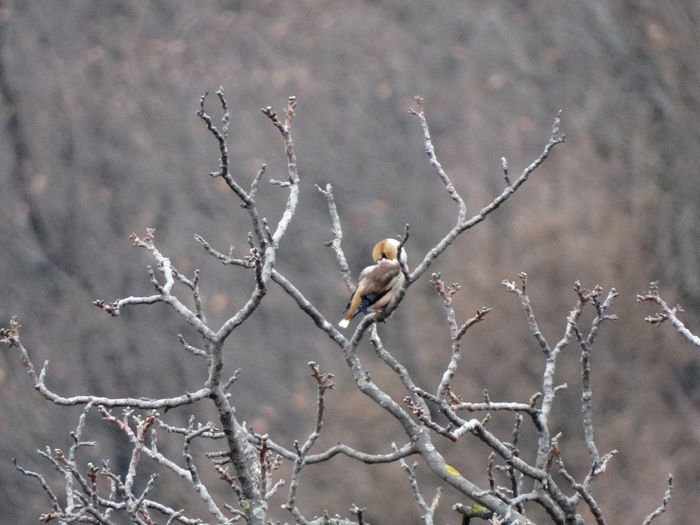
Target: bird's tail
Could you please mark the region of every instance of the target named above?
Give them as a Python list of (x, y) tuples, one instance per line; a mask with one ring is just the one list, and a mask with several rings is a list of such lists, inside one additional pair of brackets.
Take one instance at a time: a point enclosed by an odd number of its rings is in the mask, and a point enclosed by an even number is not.
[(380, 299), (386, 292), (379, 294), (370, 294), (363, 296), (361, 301), (358, 307), (350, 314), (346, 315), (338, 324), (341, 328), (346, 328), (354, 317), (361, 313), (367, 314), (369, 307)]

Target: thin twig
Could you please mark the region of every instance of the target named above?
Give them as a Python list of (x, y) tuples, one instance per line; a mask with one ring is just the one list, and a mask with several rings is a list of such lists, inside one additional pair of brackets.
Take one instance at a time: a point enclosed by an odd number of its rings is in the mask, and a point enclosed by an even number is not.
[(329, 182), (324, 189), (317, 185), (315, 187), (326, 199), (330, 216), (331, 217), (333, 238), (331, 241), (326, 242), (326, 245), (332, 247), (340, 269), (342, 277), (349, 291), (353, 291), (355, 286), (342, 246), (343, 233), (340, 219), (335, 201), (331, 184)]
[(649, 291), (636, 297), (639, 302), (653, 302), (660, 306), (663, 311), (652, 316), (646, 316), (645, 321), (655, 326), (659, 325), (668, 319), (676, 330), (689, 341), (696, 346), (700, 346), (700, 337), (689, 330), (681, 320), (677, 317), (677, 313), (684, 311), (678, 304), (674, 307), (670, 307), (660, 295), (658, 282), (651, 282)]
[(647, 516), (641, 525), (650, 525), (653, 520), (662, 514), (666, 511), (670, 502), (673, 492), (673, 476), (669, 473), (668, 480), (668, 487), (664, 495), (663, 499), (662, 504)]
[[(439, 490), (431, 505), (428, 504), (421, 493), (415, 471), (416, 464), (409, 465), (404, 459), (400, 459), (399, 463), (403, 470), (407, 473), (412, 492), (422, 512), (422, 520), (425, 525), (431, 525), (434, 523), (433, 518), (440, 492)], [(392, 449), (397, 450), (396, 444), (392, 442)]]

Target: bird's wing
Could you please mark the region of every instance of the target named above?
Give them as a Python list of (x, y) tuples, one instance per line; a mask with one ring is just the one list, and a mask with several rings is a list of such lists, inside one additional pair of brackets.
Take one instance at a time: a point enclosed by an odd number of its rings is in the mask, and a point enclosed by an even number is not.
[(366, 268), (361, 272), (357, 290), (362, 296), (374, 294), (383, 294), (388, 290), (392, 282), (401, 271), (399, 262), (395, 260), (383, 260), (375, 265)]

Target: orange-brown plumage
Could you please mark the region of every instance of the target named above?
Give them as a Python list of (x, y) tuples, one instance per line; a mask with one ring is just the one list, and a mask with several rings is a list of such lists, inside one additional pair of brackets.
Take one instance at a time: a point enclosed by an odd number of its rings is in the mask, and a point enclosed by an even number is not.
[(377, 312), (384, 308), (397, 294), (405, 280), (401, 267), (401, 261), (405, 261), (406, 256), (403, 249), (399, 257), (398, 250), (400, 243), (394, 239), (384, 239), (375, 245), (372, 253), (376, 264), (365, 268), (360, 274), (357, 287), (350, 300), (346, 314), (339, 324), (342, 328), (347, 327), (352, 319), (361, 312)]

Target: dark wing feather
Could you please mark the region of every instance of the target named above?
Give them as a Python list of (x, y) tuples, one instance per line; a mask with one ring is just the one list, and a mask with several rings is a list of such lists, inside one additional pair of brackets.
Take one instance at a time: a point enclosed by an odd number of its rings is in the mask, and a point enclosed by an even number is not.
[(385, 295), (390, 290), (387, 290), (382, 293), (378, 294), (371, 294), (363, 295), (360, 304), (353, 313), (353, 318), (362, 312), (366, 314), (369, 307), (374, 304)]
[[(366, 268), (361, 272), (358, 284), (358, 289), (361, 295), (361, 301), (359, 305), (353, 312), (352, 316), (353, 318), (360, 313), (367, 313), (368, 308), (377, 302), (391, 290), (392, 283), (401, 272), (400, 265), (397, 260), (383, 260), (375, 265)], [(347, 308), (352, 304), (349, 301)]]

